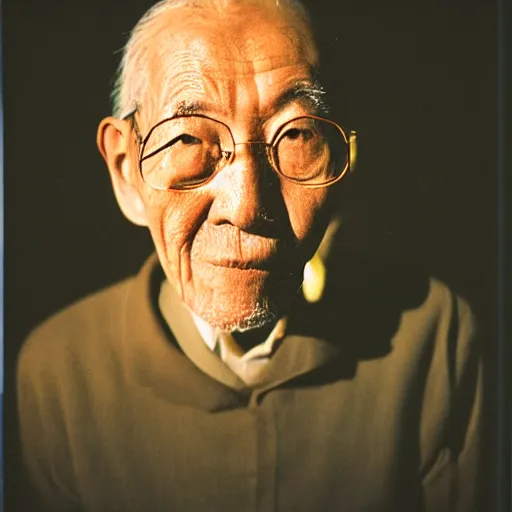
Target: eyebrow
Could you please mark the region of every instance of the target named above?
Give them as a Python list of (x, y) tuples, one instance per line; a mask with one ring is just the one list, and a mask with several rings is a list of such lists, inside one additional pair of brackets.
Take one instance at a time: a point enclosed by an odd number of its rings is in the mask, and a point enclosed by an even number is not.
[(176, 104), (173, 110), (172, 117), (191, 115), (201, 113), (207, 110), (207, 106), (203, 103), (199, 101), (195, 100), (182, 100)]
[(306, 108), (311, 109), (315, 112), (327, 115), (329, 111), (328, 105), (324, 98), (325, 96), (325, 92), (321, 85), (315, 80), (304, 80), (298, 82), (281, 94), (273, 104), (270, 110), (272, 114), (282, 110), (290, 104), (296, 102), (303, 104)]
[[(324, 98), (325, 92), (321, 85), (316, 80), (304, 80), (296, 83), (290, 88), (284, 91), (272, 104), (263, 117), (270, 117), (291, 104), (297, 102), (302, 104), (307, 108), (312, 110), (317, 113), (326, 115), (330, 112), (328, 105)], [(209, 110), (208, 106), (204, 103), (197, 100), (181, 100), (173, 107), (171, 117), (175, 117), (199, 114)]]

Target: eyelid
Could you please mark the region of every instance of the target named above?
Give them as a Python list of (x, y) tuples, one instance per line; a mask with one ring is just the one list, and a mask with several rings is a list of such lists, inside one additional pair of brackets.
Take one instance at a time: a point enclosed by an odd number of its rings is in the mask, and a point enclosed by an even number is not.
[(271, 117), (262, 122), (262, 131), (265, 141), (268, 143), (272, 142), (277, 136), (283, 126), (288, 122), (296, 118), (305, 116), (318, 115), (318, 112), (311, 108), (308, 108), (304, 101), (297, 99), (278, 112), (274, 113)]

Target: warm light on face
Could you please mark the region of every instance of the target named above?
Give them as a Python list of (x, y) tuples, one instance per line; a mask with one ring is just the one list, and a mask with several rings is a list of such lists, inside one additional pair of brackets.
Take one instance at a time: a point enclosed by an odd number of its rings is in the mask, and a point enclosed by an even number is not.
[[(307, 169), (308, 179), (329, 181), (330, 177), (316, 176), (311, 162), (324, 164), (326, 149), (307, 130), (317, 112), (313, 103), (289, 94), (300, 83), (313, 83), (312, 63), (307, 60), (305, 45), (285, 20), (253, 7), (230, 12), (226, 19), (213, 20), (209, 25), (189, 19), (178, 27), (170, 24), (168, 30), (159, 32), (151, 62), (155, 69), (153, 85), (154, 98), (146, 103), (152, 106), (138, 116), (140, 133), (146, 134), (161, 120), (172, 116), (181, 105), (196, 105), (194, 115), (204, 116), (228, 127), (232, 143), (236, 143), (236, 156), (226, 161), (220, 173), (210, 166), (220, 160), (229, 140), (218, 144), (224, 132), (214, 124), (196, 123), (183, 138), (183, 126), (173, 125), (145, 152), (157, 167), (147, 167), (148, 173), (160, 169), (151, 179), (162, 187), (151, 187), (141, 179), (140, 188), (146, 209), (149, 227), (165, 273), (184, 301), (195, 313), (212, 325), (228, 330), (252, 328), (264, 324), (283, 312), (301, 286), (303, 267), (318, 245), (329, 219), (329, 198), (335, 187), (306, 188), (299, 183)], [(281, 163), (278, 172), (273, 159), (262, 159), (252, 141), (272, 142), (272, 136), (294, 119), (299, 119), (279, 142)], [(202, 185), (185, 190), (169, 187), (165, 166), (171, 162), (176, 168), (174, 175), (195, 185), (200, 180)], [(170, 139), (180, 151), (164, 151), (158, 163), (154, 151), (167, 143), (162, 139)]]

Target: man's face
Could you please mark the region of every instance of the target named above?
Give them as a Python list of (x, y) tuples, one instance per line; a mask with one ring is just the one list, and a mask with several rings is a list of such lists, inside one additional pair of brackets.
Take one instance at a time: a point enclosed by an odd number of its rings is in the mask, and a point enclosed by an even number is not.
[[(279, 177), (251, 145), (237, 145), (235, 159), (200, 189), (157, 191), (140, 182), (140, 192), (146, 211), (147, 221), (162, 265), (168, 279), (191, 309), (209, 323), (226, 330), (242, 330), (261, 326), (283, 312), (301, 283), (303, 265), (310, 258), (320, 239), (328, 219), (327, 205), (330, 193), (328, 188), (308, 189)], [(280, 126), (295, 117), (315, 113), (312, 106), (299, 99), (282, 101), (299, 82), (312, 82), (312, 62), (308, 61), (310, 41), (304, 41), (285, 19), (254, 8), (229, 9), (222, 18), (213, 14), (207, 22), (192, 16), (177, 16), (181, 22), (170, 22), (155, 36), (153, 53), (150, 59), (152, 74), (150, 93), (142, 105), (137, 119), (143, 136), (159, 121), (175, 114), (178, 109), (193, 106), (194, 112), (206, 115), (229, 125), (236, 143), (259, 140), (269, 141)]]

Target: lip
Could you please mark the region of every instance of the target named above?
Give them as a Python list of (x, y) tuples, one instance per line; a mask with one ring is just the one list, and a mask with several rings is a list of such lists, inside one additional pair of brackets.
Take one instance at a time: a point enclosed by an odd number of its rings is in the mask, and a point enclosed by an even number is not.
[(203, 262), (216, 267), (241, 270), (249, 270), (270, 271), (276, 267), (276, 258), (266, 258), (246, 260), (223, 258), (219, 258), (214, 260), (205, 261)]

